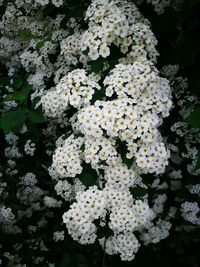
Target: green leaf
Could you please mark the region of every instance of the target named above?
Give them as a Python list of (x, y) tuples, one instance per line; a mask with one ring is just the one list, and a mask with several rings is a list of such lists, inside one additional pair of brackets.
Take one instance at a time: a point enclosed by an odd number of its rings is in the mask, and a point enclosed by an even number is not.
[(98, 73), (102, 70), (104, 62), (104, 59), (100, 58), (96, 59), (98, 60), (92, 61), (88, 63), (90, 67), (90, 72)]
[(200, 108), (198, 108), (192, 112), (185, 120), (185, 122), (186, 122), (192, 126), (196, 128), (200, 128)]
[(23, 41), (27, 41), (31, 40), (33, 36), (30, 30), (26, 29), (20, 29), (18, 32), (19, 36)]
[(124, 162), (127, 166), (129, 169), (133, 164), (133, 159), (132, 158), (130, 159), (127, 158), (126, 155), (122, 155), (123, 164)]
[(133, 188), (130, 190), (134, 198), (138, 198), (142, 197), (147, 193), (147, 189), (140, 187), (135, 187), (137, 188)]
[(44, 41), (39, 41), (36, 45), (36, 49), (38, 50), (44, 46)]
[(27, 116), (26, 112), (20, 111), (11, 111), (2, 115), (0, 120), (1, 126), (1, 127), (6, 135), (7, 134), (11, 131), (13, 130), (16, 131), (20, 130), (22, 127), (27, 118)]
[(97, 100), (101, 100), (105, 95), (105, 89), (103, 88), (100, 90), (96, 90), (91, 101), (92, 104), (96, 102)]
[(91, 186), (92, 186), (96, 184), (96, 178), (94, 174), (87, 172), (83, 172), (79, 177), (79, 178), (84, 185), (88, 187)]
[(37, 123), (41, 123), (45, 122), (45, 119), (41, 110), (30, 110), (28, 113), (28, 117), (30, 121), (37, 124)]
[(21, 91), (15, 91), (10, 95), (8, 95), (5, 99), (5, 101), (15, 100), (16, 101), (20, 101), (18, 102), (22, 103), (28, 99), (29, 94), (31, 90), (31, 86), (27, 84), (25, 85), (24, 85)]

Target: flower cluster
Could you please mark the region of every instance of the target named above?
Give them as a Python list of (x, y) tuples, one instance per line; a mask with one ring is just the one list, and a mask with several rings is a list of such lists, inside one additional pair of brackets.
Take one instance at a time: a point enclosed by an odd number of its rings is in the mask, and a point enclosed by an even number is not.
[(197, 202), (185, 202), (183, 203), (182, 203), (181, 207), (182, 215), (184, 218), (186, 220), (194, 224), (198, 224), (199, 226), (200, 222), (200, 217), (196, 215), (199, 213), (200, 209)]
[[(89, 244), (93, 243), (97, 237), (97, 228), (93, 221), (100, 219), (100, 225), (106, 225), (106, 210), (110, 210), (109, 222), (108, 224), (113, 233), (113, 236), (108, 238), (108, 248), (110, 241), (115, 249), (112, 253), (108, 251), (109, 254), (115, 254), (119, 253), (122, 260), (132, 260), (140, 245), (138, 241), (132, 232), (134, 230), (140, 230), (154, 218), (154, 214), (148, 205), (148, 204), (140, 200), (134, 201), (132, 195), (127, 191), (113, 190), (113, 187), (108, 184), (103, 190), (99, 190), (96, 186), (90, 187), (87, 191), (77, 194), (76, 203), (72, 204), (70, 210), (63, 214), (63, 220), (67, 227), (69, 232), (75, 240), (79, 241), (82, 244)], [(127, 244), (122, 247), (123, 242)], [(107, 252), (107, 243), (105, 248)], [(99, 241), (102, 245), (102, 240)], [(130, 246), (134, 244), (134, 247)]]
[[(163, 74), (171, 80), (172, 92), (176, 101), (176, 106), (178, 113), (176, 121), (172, 123), (171, 128), (170, 126), (171, 133), (174, 137), (171, 140), (168, 145), (171, 151), (172, 156), (171, 157), (169, 170), (166, 175), (170, 178), (170, 189), (175, 192), (174, 200), (182, 217), (188, 222), (194, 226), (199, 224), (199, 214), (198, 216), (199, 209), (198, 205), (199, 199), (199, 185), (196, 179), (200, 172), (200, 169), (198, 163), (199, 143), (200, 137), (200, 131), (198, 127), (192, 126), (186, 120), (199, 105), (199, 101), (197, 97), (189, 94), (188, 89), (188, 80), (182, 77), (177, 77), (178, 67), (176, 66), (170, 65), (163, 68)], [(189, 229), (190, 226), (185, 225), (185, 229)], [(182, 198), (183, 192), (185, 192), (185, 198)], [(184, 165), (184, 167), (180, 167)]]
[(132, 4), (126, 1), (92, 1), (86, 13), (86, 18), (89, 22), (89, 27), (87, 31), (85, 31), (81, 40), (81, 50), (84, 51), (88, 49), (88, 55), (90, 59), (95, 60), (100, 56), (104, 58), (108, 57), (110, 54), (110, 47), (112, 43), (120, 48), (121, 52), (125, 54), (125, 53), (130, 52), (133, 56), (138, 47), (140, 52), (136, 52), (141, 56), (145, 56), (148, 52), (152, 60), (156, 60), (157, 52), (155, 48), (156, 40), (150, 29), (149, 25), (146, 22), (136, 7)]
[(82, 168), (81, 164), (82, 160), (81, 160), (79, 155), (80, 153), (80, 149), (83, 143), (81, 138), (77, 138), (77, 139), (72, 135), (67, 139), (66, 139), (62, 146), (59, 146), (56, 150), (54, 155), (53, 156), (53, 163), (51, 167), (60, 177), (74, 177), (82, 172)]
[[(63, 5), (63, 0), (51, 0), (51, 4), (52, 3), (55, 7), (59, 7)], [(50, 2), (49, 0), (35, 0), (36, 3), (41, 5), (44, 6), (49, 4)]]
[(55, 90), (48, 92), (41, 98), (41, 102), (46, 115), (49, 117), (59, 117), (68, 107), (70, 105), (75, 108), (79, 108), (85, 105), (89, 104), (95, 91), (100, 89), (100, 87), (96, 81), (87, 77), (85, 69), (77, 69), (67, 74), (67, 75), (62, 78), (56, 86)]
[[(165, 170), (169, 157), (169, 151), (166, 147), (158, 128), (163, 123), (163, 118), (168, 116), (172, 106), (170, 86), (168, 80), (159, 76), (159, 72), (154, 65), (157, 53), (155, 49), (156, 40), (152, 33), (148, 22), (143, 18), (134, 5), (128, 2), (110, 1), (99, 1), (93, 0), (86, 13), (86, 18), (89, 23), (88, 29), (80, 34), (80, 42), (72, 42), (74, 38), (78, 38), (79, 33), (68, 37), (63, 41), (61, 47), (62, 53), (66, 58), (69, 51), (71, 59), (84, 60), (84, 69), (76, 69), (70, 72), (59, 81), (54, 90), (46, 93), (41, 100), (43, 109), (49, 118), (54, 118), (64, 113), (67, 115), (62, 121), (67, 121), (71, 128), (67, 139), (59, 138), (53, 156), (53, 162), (49, 170), (50, 175), (57, 181), (55, 188), (58, 195), (67, 200), (76, 200), (63, 215), (63, 220), (71, 237), (82, 244), (93, 244), (97, 238), (108, 254), (120, 254), (121, 260), (132, 260), (141, 244), (134, 234), (137, 230), (142, 236), (145, 229), (159, 240), (164, 238), (168, 235), (171, 224), (163, 220), (162, 226), (166, 233), (162, 235), (159, 231), (159, 227), (154, 225), (152, 221), (163, 209), (166, 198), (161, 196), (155, 198), (153, 209), (149, 206), (147, 193), (143, 198), (139, 199), (132, 194), (130, 190), (140, 187), (147, 189), (141, 178), (142, 174), (151, 173), (162, 174)], [(123, 55), (119, 60), (120, 64), (116, 64), (107, 74), (98, 78), (93, 75), (87, 77), (85, 69), (89, 71), (89, 64), (100, 56), (104, 58), (109, 58), (112, 43), (120, 48)], [(76, 186), (78, 180), (84, 183), (88, 176), (84, 172), (91, 168), (97, 172), (90, 178), (96, 182), (86, 189), (82, 185)], [(100, 227), (108, 227), (113, 234), (99, 238), (98, 232)], [(70, 111), (71, 107), (75, 108), (71, 116)], [(131, 163), (130, 166), (125, 163), (128, 159)], [(96, 98), (98, 90), (100, 98)], [(140, 55), (135, 51), (141, 51)], [(147, 238), (142, 240), (147, 242)]]
[(158, 72), (154, 66), (151, 61), (145, 60), (141, 61), (136, 61), (132, 64), (124, 65), (122, 64), (116, 65), (109, 76), (105, 78), (104, 83), (106, 87), (106, 96), (110, 97), (116, 94), (118, 98), (122, 98), (127, 97), (133, 99), (133, 103), (137, 104), (138, 110), (145, 112), (151, 110), (152, 113), (159, 114), (161, 113), (163, 117), (169, 116), (169, 111), (172, 107), (170, 86), (168, 80), (159, 76)]
[[(120, 254), (121, 260), (125, 261), (129, 261), (133, 260), (140, 246), (140, 245), (137, 239), (133, 233), (129, 232), (125, 234), (121, 234), (111, 237), (110, 237), (106, 240), (105, 247), (106, 252), (110, 255), (116, 254)], [(105, 241), (104, 238), (101, 242), (102, 246)]]
[(79, 61), (87, 67), (88, 67), (87, 63), (92, 60), (95, 60), (101, 57), (105, 59), (111, 54), (111, 46), (113, 45), (119, 48), (122, 54), (127, 55), (125, 61), (130, 60), (132, 62), (138, 58), (149, 56), (152, 61), (156, 61), (158, 53), (155, 47), (157, 41), (151, 30), (149, 22), (141, 14), (135, 5), (127, 1), (109, 1), (92, 1), (86, 12), (85, 20), (88, 22), (88, 29), (84, 30), (79, 29), (73, 34), (64, 39), (61, 44), (61, 53), (70, 64), (76, 65)]
[[(157, 114), (156, 114), (151, 111), (144, 110), (142, 114), (141, 108), (136, 105), (134, 100), (127, 98), (122, 98), (122, 99), (110, 101), (98, 101), (92, 106), (81, 109), (77, 116), (77, 122), (79, 125), (80, 132), (87, 136), (92, 136), (98, 138), (102, 136), (105, 132), (107, 136), (114, 138), (118, 137), (122, 141), (126, 141), (129, 152), (127, 155), (128, 158), (136, 157), (136, 162), (141, 169), (145, 172), (151, 172), (162, 173), (167, 164), (167, 160), (169, 157), (169, 151), (167, 151), (163, 143), (160, 134), (156, 131), (160, 123), (160, 119)], [(137, 142), (133, 143), (133, 140), (137, 140)], [(153, 147), (148, 147), (149, 143)]]
[(30, 138), (29, 141), (28, 139), (24, 147), (24, 150), (27, 155), (33, 156), (36, 149), (35, 144), (36, 143), (31, 143), (31, 142)]

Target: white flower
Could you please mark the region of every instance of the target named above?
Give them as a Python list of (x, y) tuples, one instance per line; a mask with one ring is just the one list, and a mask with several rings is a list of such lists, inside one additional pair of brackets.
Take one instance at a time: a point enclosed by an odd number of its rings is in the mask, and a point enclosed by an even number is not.
[(101, 45), (99, 50), (99, 54), (104, 58), (108, 57), (110, 53), (110, 51), (109, 47), (105, 45)]
[(52, 1), (52, 5), (53, 4), (57, 7), (61, 7), (59, 6), (63, 5), (63, 0), (50, 0)]
[(49, 2), (49, 0), (35, 0), (38, 4), (45, 5), (47, 5)]

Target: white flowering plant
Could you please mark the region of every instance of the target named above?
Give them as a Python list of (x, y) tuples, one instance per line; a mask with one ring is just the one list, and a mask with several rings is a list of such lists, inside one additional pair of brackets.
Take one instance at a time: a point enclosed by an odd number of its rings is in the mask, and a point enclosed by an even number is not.
[[(198, 88), (199, 84), (198, 74), (194, 72), (200, 53), (198, 40), (193, 52), (186, 56), (184, 49), (179, 49), (179, 44), (188, 49), (188, 39), (196, 28), (190, 20), (192, 16), (198, 21), (197, 9), (199, 1), (162, 1), (101, 0), (81, 1), (49, 0), (9, 0), (0, 2), (1, 11), (0, 30), (0, 91), (1, 105), (0, 129), (2, 150), (0, 165), (0, 232), (2, 237), (0, 243), (0, 266), (42, 266), (79, 267), (100, 266), (104, 267), (121, 266), (146, 266), (149, 261), (158, 266), (161, 258), (166, 257), (166, 266), (171, 266), (170, 257), (175, 253), (177, 266), (198, 266), (198, 258), (194, 251), (192, 261), (189, 254), (180, 260), (187, 248), (194, 248), (200, 241), (199, 237), (193, 237), (199, 233), (200, 217), (199, 197), (200, 193), (200, 156), (199, 143), (200, 137)], [(169, 13), (173, 19), (173, 23), (166, 26), (166, 17)], [(188, 17), (184, 14), (188, 9)]]

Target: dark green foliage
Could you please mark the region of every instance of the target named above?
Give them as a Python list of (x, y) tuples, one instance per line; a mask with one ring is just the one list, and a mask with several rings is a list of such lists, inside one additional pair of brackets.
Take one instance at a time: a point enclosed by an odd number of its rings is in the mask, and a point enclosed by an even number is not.
[(195, 128), (200, 128), (200, 108), (198, 108), (194, 110), (185, 120), (186, 122)]
[(15, 91), (11, 94), (6, 97), (5, 100), (6, 101), (10, 101), (12, 100), (19, 101), (20, 105), (21, 104), (27, 100), (31, 90), (31, 86), (27, 84), (25, 84), (20, 91)]
[(27, 41), (31, 40), (33, 36), (30, 30), (26, 29), (20, 29), (18, 33), (20, 38), (23, 40), (21, 41)]
[(8, 133), (11, 131), (16, 131), (20, 130), (27, 118), (27, 116), (26, 112), (22, 111), (11, 111), (6, 113), (1, 116), (0, 125), (6, 135)]

